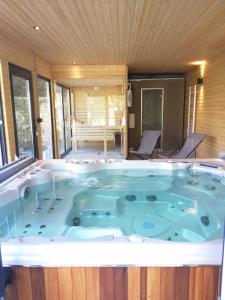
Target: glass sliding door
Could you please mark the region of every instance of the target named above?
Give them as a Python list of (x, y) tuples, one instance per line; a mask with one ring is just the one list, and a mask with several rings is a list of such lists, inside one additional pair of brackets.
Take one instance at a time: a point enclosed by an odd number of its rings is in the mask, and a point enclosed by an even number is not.
[(158, 130), (162, 131), (163, 123), (163, 89), (161, 88), (157, 89), (151, 88), (147, 89), (143, 88), (142, 91), (142, 124), (141, 128), (142, 132), (146, 130)]
[(65, 133), (65, 150), (66, 152), (70, 150), (71, 150), (71, 113), (70, 96), (70, 90), (67, 88), (63, 87), (63, 107), (64, 115)]
[(62, 155), (64, 154), (66, 150), (65, 147), (65, 131), (64, 126), (65, 128), (64, 121), (63, 100), (62, 91), (62, 86), (58, 85), (56, 85), (56, 104), (55, 102), (56, 108), (56, 118), (57, 132), (58, 142), (59, 154)]
[(4, 125), (3, 120), (2, 107), (1, 96), (1, 92), (0, 94), (0, 167), (7, 163), (6, 147), (5, 142)]
[(38, 76), (37, 81), (38, 100), (39, 106), (39, 113), (40, 117), (39, 120), (41, 127), (41, 132), (42, 154), (42, 158), (45, 159), (52, 159), (54, 156), (53, 130), (52, 123), (51, 97), (50, 86), (50, 82), (49, 80), (42, 77)]
[(145, 130), (154, 130), (161, 131), (161, 135), (160, 140), (157, 144), (157, 148), (161, 148), (163, 144), (163, 113), (164, 89), (162, 88), (142, 88), (141, 91), (141, 133), (142, 135)]
[(32, 81), (31, 72), (28, 71), (16, 66), (9, 64), (11, 87), (12, 107), (13, 111), (15, 135), (16, 150), (16, 154), (18, 158), (27, 157), (37, 157), (37, 152), (35, 134), (35, 126), (33, 104)]

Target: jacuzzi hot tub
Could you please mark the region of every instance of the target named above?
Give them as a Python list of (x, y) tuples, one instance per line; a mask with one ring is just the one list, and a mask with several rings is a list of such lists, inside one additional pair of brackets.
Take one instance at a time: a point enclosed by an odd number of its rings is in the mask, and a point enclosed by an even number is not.
[(3, 265), (42, 266), (144, 266), (221, 265), (222, 244), (225, 209), (225, 173), (223, 161), (197, 161), (189, 160), (184, 162), (178, 161), (100, 161), (52, 160), (36, 162), (0, 185), (0, 231), (3, 261)]

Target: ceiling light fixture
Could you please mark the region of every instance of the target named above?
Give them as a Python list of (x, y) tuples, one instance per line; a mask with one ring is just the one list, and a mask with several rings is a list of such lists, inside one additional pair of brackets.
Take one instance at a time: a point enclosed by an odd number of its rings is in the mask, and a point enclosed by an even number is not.
[(76, 63), (74, 62), (71, 64), (76, 65)]
[(40, 30), (40, 27), (38, 26), (33, 26), (33, 29), (36, 30)]

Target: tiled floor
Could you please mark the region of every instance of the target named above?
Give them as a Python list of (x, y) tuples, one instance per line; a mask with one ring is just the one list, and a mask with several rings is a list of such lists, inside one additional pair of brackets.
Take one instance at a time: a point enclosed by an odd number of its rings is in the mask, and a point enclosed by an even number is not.
[(79, 147), (78, 151), (72, 151), (63, 157), (65, 159), (103, 159), (101, 158), (108, 159), (124, 159), (122, 154), (120, 153), (120, 149), (109, 149), (109, 152), (108, 150), (105, 156), (105, 154), (102, 148), (103, 147)]

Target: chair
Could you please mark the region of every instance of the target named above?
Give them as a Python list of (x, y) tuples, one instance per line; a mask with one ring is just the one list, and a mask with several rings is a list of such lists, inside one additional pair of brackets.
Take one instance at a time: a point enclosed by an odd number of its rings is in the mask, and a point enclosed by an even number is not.
[(132, 153), (139, 157), (139, 158), (144, 159), (143, 156), (146, 156), (151, 157), (151, 155), (152, 155), (157, 142), (161, 134), (161, 131), (151, 130), (145, 130), (143, 133), (143, 134), (140, 145), (137, 151), (130, 151), (130, 153)]
[(206, 135), (198, 133), (191, 133), (187, 138), (183, 146), (179, 152), (176, 151), (172, 153), (168, 156), (158, 155), (158, 158), (168, 158), (172, 157), (174, 159), (185, 159), (190, 157), (199, 145), (206, 137)]

